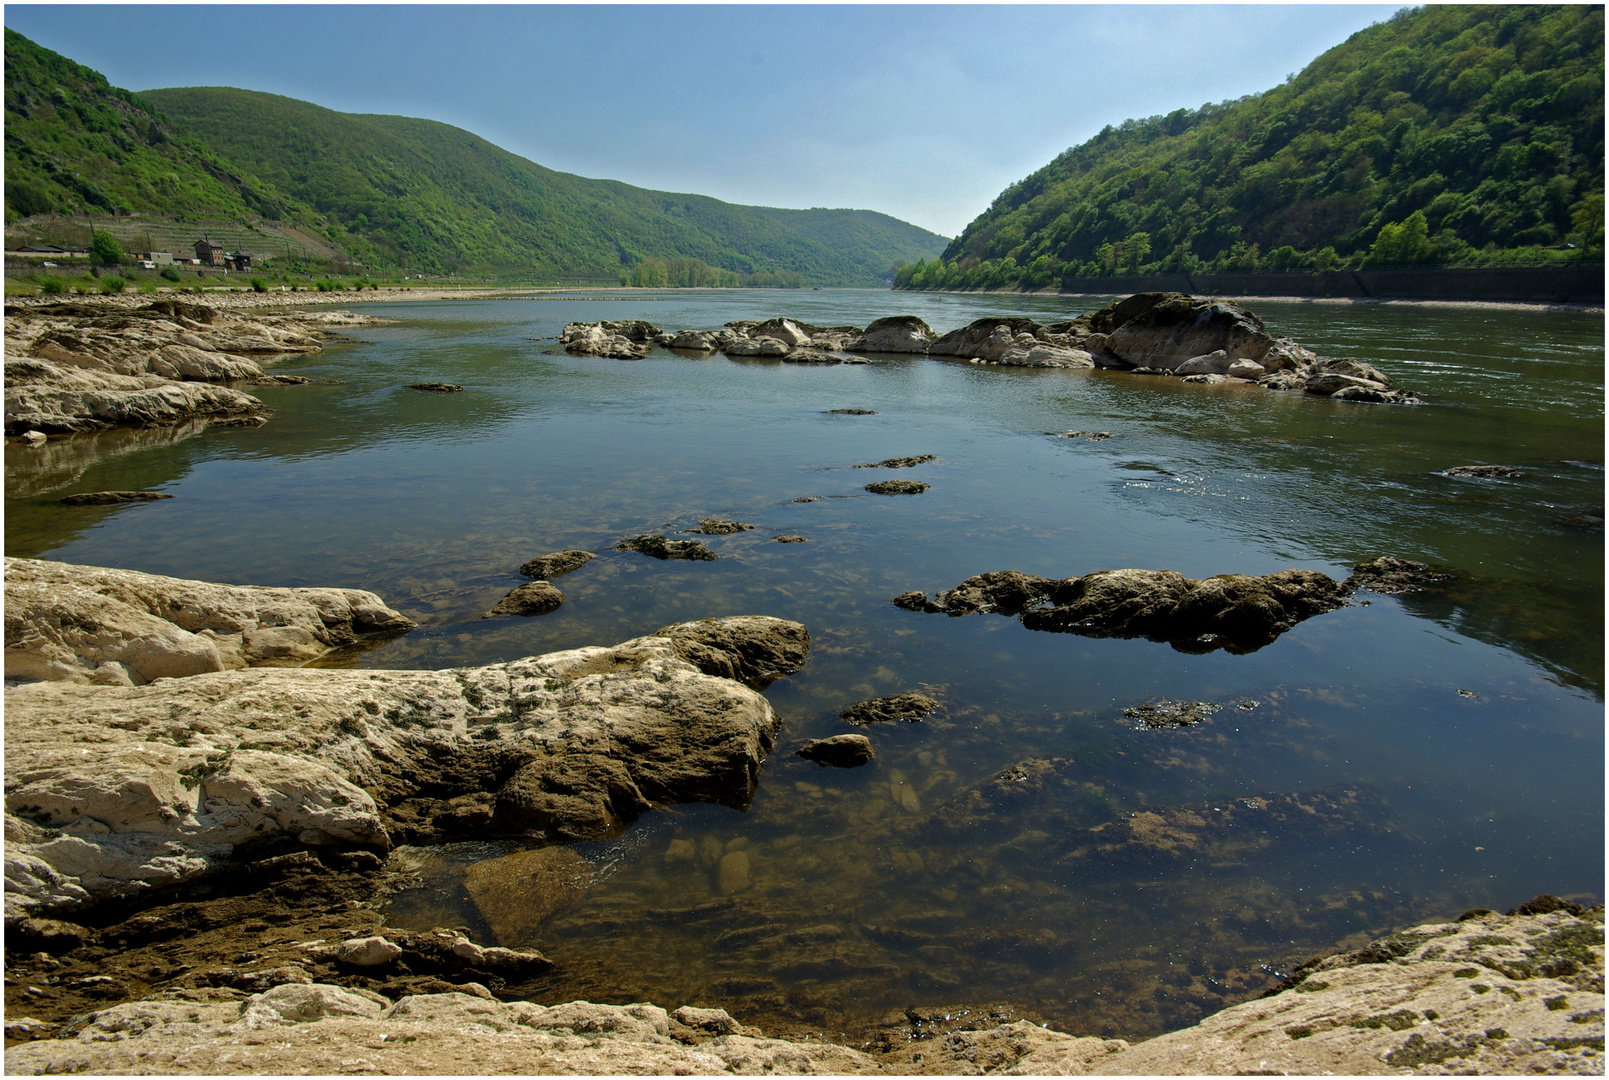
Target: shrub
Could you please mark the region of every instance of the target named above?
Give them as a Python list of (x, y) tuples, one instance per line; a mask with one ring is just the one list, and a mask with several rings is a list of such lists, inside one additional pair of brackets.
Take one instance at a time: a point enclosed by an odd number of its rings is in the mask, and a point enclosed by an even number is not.
[(160, 272), (160, 277), (170, 282), (179, 282), (181, 279), (181, 273), (176, 267), (170, 266), (166, 266)]
[(115, 275), (107, 275), (101, 279), (100, 286), (102, 292), (109, 295), (118, 294), (124, 290), (126, 283), (122, 277)]
[(250, 285), (253, 291), (259, 293), (265, 293), (267, 290), (267, 284), (261, 277), (254, 277), (250, 279)]
[(67, 287), (61, 278), (53, 276), (46, 276), (40, 284), (40, 291), (45, 294), (60, 294), (64, 292)]
[(119, 242), (110, 233), (104, 231), (96, 232), (91, 244), (91, 254), (94, 261), (104, 265), (116, 265), (124, 260), (125, 254)]
[(83, 282), (74, 283), (74, 292), (78, 295), (90, 295), (93, 291), (89, 283)]

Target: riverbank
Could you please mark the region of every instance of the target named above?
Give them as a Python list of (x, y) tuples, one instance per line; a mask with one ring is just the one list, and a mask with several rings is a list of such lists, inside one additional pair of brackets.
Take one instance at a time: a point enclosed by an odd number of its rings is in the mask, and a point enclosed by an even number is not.
[[(1481, 1072), (1601, 1072), (1603, 912), (1544, 897), (1502, 916), (1479, 910), (1302, 965), (1274, 996), (1235, 1004), (1192, 1027), (1140, 1043), (1051, 1031), (1002, 1006), (913, 1010), (829, 1042), (795, 1029), (778, 1040), (746, 1026), (737, 1003), (541, 1005), (555, 965), (539, 952), (476, 943), (461, 929), (408, 930), (387, 924), (385, 902), (433, 843), (513, 829), (539, 845), (497, 861), (468, 885), (489, 921), (525, 921), (566, 903), (586, 911), (591, 869), (561, 841), (620, 830), (649, 805), (700, 800), (747, 804), (775, 738), (777, 716), (753, 688), (803, 666), (809, 637), (798, 624), (752, 616), (679, 625), (609, 648), (581, 648), (474, 670), (365, 672), (273, 666), (302, 661), (251, 646), (264, 627), (406, 632), (407, 622), (375, 595), (333, 590), (257, 590), (59, 564), (7, 560), (7, 676), (36, 679), (7, 686), (7, 1067), (9, 1072), (586, 1072), (1233, 1073), (1253, 1068), (1364, 1073), (1448, 1067)], [(207, 655), (215, 662), (180, 669), (136, 667), (141, 658)], [(722, 878), (749, 874), (740, 848), (722, 860)], [(77, 662), (11, 664), (52, 651)], [(244, 648), (223, 648), (229, 626), (240, 626)]]

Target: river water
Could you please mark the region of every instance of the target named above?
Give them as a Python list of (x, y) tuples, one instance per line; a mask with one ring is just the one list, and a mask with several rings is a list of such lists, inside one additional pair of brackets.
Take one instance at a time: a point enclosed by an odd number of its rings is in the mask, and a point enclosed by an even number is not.
[[(6, 553), (220, 581), (369, 588), (423, 624), (411, 634), (339, 661), (373, 668), (471, 665), (636, 636), (676, 621), (747, 612), (800, 620), (814, 637), (809, 665), (766, 691), (785, 724), (751, 809), (671, 806), (542, 866), (501, 841), (398, 853), (415, 885), (392, 898), (395, 923), (468, 926), (479, 938), (539, 947), (559, 964), (547, 996), (724, 1005), (740, 1018), (779, 1029), (848, 1032), (895, 1009), (1000, 1004), (1072, 1031), (1140, 1036), (1175, 1028), (1265, 989), (1305, 956), (1418, 920), (1513, 905), (1540, 891), (1601, 900), (1603, 863), (1604, 327), (1602, 314), (1257, 301), (1268, 326), (1330, 356), (1368, 360), (1429, 400), (1423, 407), (1376, 406), (1103, 372), (1007, 370), (912, 357), (830, 368), (655, 353), (640, 362), (568, 357), (552, 340), (566, 321), (641, 317), (671, 329), (782, 315), (825, 326), (916, 313), (942, 332), (989, 314), (1061, 320), (1101, 306), (1102, 298), (939, 296), (828, 290), (798, 292), (674, 292), (368, 306), (393, 321), (274, 370), (335, 382), (254, 389), (277, 413), (264, 428), (108, 435), (7, 451)], [(1060, 578), (1112, 567), (1172, 569), (1193, 577), (1305, 567), (1343, 578), (1352, 564), (1384, 553), (1456, 568), (1466, 581), (1438, 597), (1375, 598), (1308, 620), (1256, 653), (1190, 655), (1163, 644), (1036, 633), (994, 614), (949, 618), (895, 609), (890, 598), (1004, 568)], [(879, 760), (857, 771), (823, 769), (790, 755), (800, 741), (850, 730), (836, 713), (859, 699), (912, 690), (941, 702), (926, 720), (868, 728)], [(566, 604), (544, 618), (479, 620), (533, 555), (581, 547), (600, 557), (559, 581)], [(757, 529), (706, 541), (717, 562), (664, 562), (611, 549), (622, 536), (688, 529), (705, 516), (733, 517)], [(1158, 699), (1208, 700), (1226, 707), (1190, 729), (1138, 730), (1123, 709)], [(162, 489), (177, 499), (116, 508), (63, 508), (62, 494), (107, 489)], [(1465, 463), (1522, 467), (1518, 480), (1455, 480), (1440, 472)], [(864, 484), (892, 477), (930, 483), (919, 496), (867, 495)], [(847, 466), (920, 453), (938, 460), (904, 471)], [(451, 397), (405, 389), (421, 380), (465, 385)], [(1051, 437), (1070, 430), (1111, 432), (1109, 440)]]

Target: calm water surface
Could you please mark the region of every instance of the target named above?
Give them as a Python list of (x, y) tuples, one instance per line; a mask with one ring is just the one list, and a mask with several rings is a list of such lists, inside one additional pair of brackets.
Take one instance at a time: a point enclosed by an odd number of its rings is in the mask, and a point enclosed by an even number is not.
[[(6, 553), (232, 582), (372, 588), (423, 626), (344, 662), (369, 667), (446, 667), (625, 639), (683, 619), (746, 612), (801, 620), (814, 636), (809, 666), (766, 691), (785, 726), (749, 811), (688, 805), (652, 812), (615, 840), (578, 845), (567, 881), (528, 898), (486, 886), (524, 867), (516, 846), (496, 842), (399, 853), (418, 885), (394, 897), (392, 919), (540, 947), (561, 965), (550, 995), (724, 1005), (753, 1022), (841, 1031), (908, 1005), (1003, 1002), (1072, 1030), (1142, 1035), (1173, 1028), (1262, 990), (1292, 964), (1339, 941), (1475, 906), (1506, 908), (1540, 891), (1601, 899), (1603, 876), (1603, 535), (1580, 517), (1603, 514), (1604, 323), (1601, 314), (1253, 302), (1270, 326), (1328, 355), (1374, 362), (1432, 404), (1382, 407), (1101, 372), (1012, 371), (918, 358), (827, 368), (656, 353), (640, 362), (568, 357), (551, 341), (566, 321), (641, 317), (671, 329), (781, 314), (826, 326), (912, 312), (942, 331), (994, 313), (1060, 320), (1100, 306), (1100, 299), (812, 291), (655, 293), (366, 307), (395, 321), (275, 370), (339, 382), (253, 390), (278, 411), (262, 429), (116, 434), (7, 450)], [(1192, 576), (1305, 567), (1344, 577), (1351, 564), (1383, 553), (1458, 567), (1470, 583), (1439, 598), (1379, 598), (1310, 620), (1252, 655), (1187, 655), (1160, 644), (1035, 633), (996, 615), (954, 619), (895, 610), (891, 597), (1003, 568), (1060, 578), (1110, 567), (1170, 568)], [(789, 755), (800, 740), (847, 731), (836, 711), (856, 700), (918, 688), (943, 703), (925, 722), (870, 729), (879, 761), (860, 771), (824, 770)], [(531, 556), (576, 546), (600, 557), (562, 580), (565, 607), (540, 619), (479, 620)], [(719, 561), (663, 563), (610, 549), (623, 535), (684, 529), (713, 514), (756, 524), (754, 532), (705, 539)], [(1149, 812), (1182, 837), (1173, 853), (1088, 852), (1087, 829)], [(1121, 710), (1157, 698), (1208, 699), (1231, 707), (1190, 730), (1134, 731)], [(59, 507), (62, 494), (117, 488), (169, 490), (174, 500), (104, 510)], [(1321, 809), (1316, 825), (1262, 824), (1244, 801), (1296, 795)], [(1478, 462), (1524, 467), (1516, 482), (1449, 480), (1439, 470)], [(1016, 763), (1048, 759), (1053, 780), (998, 799)], [(716, 867), (733, 850), (748, 859), (748, 886), (723, 896)], [(918, 497), (873, 497), (862, 485), (894, 476), (932, 484)], [(852, 464), (930, 452), (938, 461), (908, 471), (848, 470)], [(404, 388), (422, 380), (462, 383), (466, 393), (440, 397)], [(1067, 430), (1112, 432), (1104, 442), (1048, 437)]]

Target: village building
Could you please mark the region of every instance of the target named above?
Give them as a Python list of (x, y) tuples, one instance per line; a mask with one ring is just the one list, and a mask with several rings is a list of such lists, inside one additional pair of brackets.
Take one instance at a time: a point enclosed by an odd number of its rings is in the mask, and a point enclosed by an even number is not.
[(221, 245), (215, 245), (205, 238), (195, 243), (196, 258), (201, 265), (219, 266), (224, 264), (227, 254)]

